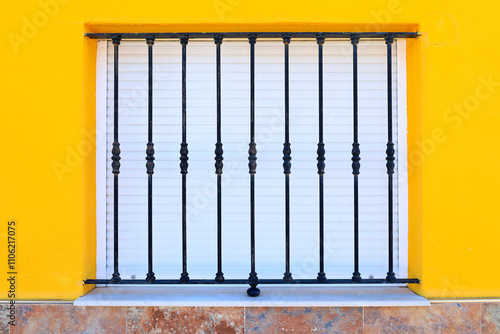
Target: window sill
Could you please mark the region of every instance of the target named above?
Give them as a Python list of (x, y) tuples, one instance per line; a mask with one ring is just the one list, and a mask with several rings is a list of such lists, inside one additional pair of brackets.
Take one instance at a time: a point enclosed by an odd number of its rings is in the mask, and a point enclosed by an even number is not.
[(74, 306), (212, 306), (235, 307), (360, 307), (373, 306), (377, 307), (412, 306), (430, 306), (430, 302), (426, 299), (417, 295), (406, 287), (391, 286), (387, 287), (374, 287), (304, 286), (299, 285), (281, 287), (261, 285), (261, 295), (257, 297), (249, 297), (246, 293), (247, 286), (154, 286), (98, 287), (74, 301)]

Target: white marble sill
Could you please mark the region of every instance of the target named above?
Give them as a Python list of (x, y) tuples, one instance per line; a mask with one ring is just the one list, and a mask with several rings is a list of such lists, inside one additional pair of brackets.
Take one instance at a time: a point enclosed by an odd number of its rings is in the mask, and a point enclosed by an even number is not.
[(182, 285), (180, 286), (129, 286), (97, 287), (87, 294), (75, 300), (74, 306), (202, 306), (235, 307), (369, 307), (430, 306), (430, 302), (426, 299), (417, 295), (406, 287), (391, 286), (387, 287), (373, 286), (354, 287), (336, 286), (312, 286), (296, 285), (292, 286), (258, 285), (262, 293), (257, 297), (249, 297), (246, 293), (247, 286), (224, 285), (210, 286), (196, 286)]

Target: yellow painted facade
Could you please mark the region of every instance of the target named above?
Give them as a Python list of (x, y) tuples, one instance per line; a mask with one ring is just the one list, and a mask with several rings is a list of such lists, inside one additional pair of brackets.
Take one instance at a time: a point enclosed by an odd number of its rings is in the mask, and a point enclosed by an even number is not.
[[(500, 48), (497, 42), (500, 5), (498, 1), (363, 0), (357, 1), (273, 1), (251, 0), (167, 1), (25, 0), (2, 4), (0, 27), (2, 120), (0, 124), (0, 231), (0, 275), (7, 275), (7, 221), (14, 220), (17, 228), (17, 297), (21, 299), (75, 299), (93, 287), (83, 285), (82, 280), (95, 276), (95, 161), (93, 144), (95, 140), (95, 77), (96, 41), (84, 37), (84, 32), (188, 32), (235, 31), (420, 31), (422, 36), (407, 43), (408, 87), (409, 210), (409, 276), (421, 278), (423, 284), (411, 286), (418, 293), (429, 298), (500, 297), (500, 195), (500, 176), (496, 171), (500, 161), (500, 67), (498, 63)], [(0, 298), (7, 298), (7, 279), (0, 279)]]

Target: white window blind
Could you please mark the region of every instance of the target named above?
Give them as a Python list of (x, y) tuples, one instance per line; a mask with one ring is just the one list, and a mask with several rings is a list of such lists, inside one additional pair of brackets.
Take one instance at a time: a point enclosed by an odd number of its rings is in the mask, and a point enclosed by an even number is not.
[[(216, 131), (215, 46), (212, 40), (191, 40), (187, 47), (187, 136), (189, 145), (188, 202), (187, 212), (188, 270), (191, 278), (214, 278), (216, 270), (216, 179), (214, 164)], [(328, 278), (350, 278), (353, 271), (353, 180), (351, 164), (352, 134), (352, 46), (349, 41), (327, 40), (324, 46), (324, 139), (326, 152), (325, 195), (325, 271)], [(284, 135), (284, 69), (283, 44), (281, 40), (258, 40), (256, 47), (256, 134), (257, 152), (256, 197), (256, 270), (260, 278), (281, 278), (284, 271), (284, 179), (282, 163)], [(147, 47), (144, 41), (122, 41), (120, 47), (119, 84), (121, 163), (119, 187), (119, 270), (123, 278), (144, 278), (147, 272), (147, 177), (145, 163), (147, 134)], [(359, 178), (360, 246), (360, 271), (363, 277), (385, 278), (387, 270), (387, 180), (385, 154), (387, 138), (386, 45), (382, 40), (362, 41), (358, 46), (359, 94), (359, 139), (361, 151), (361, 173)], [(290, 139), (292, 151), (291, 194), (291, 271), (294, 278), (316, 278), (318, 270), (318, 215), (319, 208), (316, 152), (318, 140), (318, 64), (316, 41), (291, 40), (290, 49)], [(156, 40), (154, 47), (154, 121), (155, 166), (153, 181), (154, 270), (157, 278), (178, 278), (182, 270), (181, 243), (181, 177), (179, 165), (181, 134), (181, 47), (178, 41)], [(250, 74), (248, 41), (223, 40), (222, 49), (222, 139), (224, 151), (223, 188), (223, 271), (226, 278), (247, 278), (250, 270), (250, 212), (248, 163)], [(107, 54), (106, 233), (106, 278), (113, 273), (113, 177), (110, 160), (113, 135), (113, 47), (109, 41)], [(393, 136), (398, 157), (398, 56), (396, 46), (393, 50)], [(399, 278), (399, 222), (398, 164), (396, 160), (394, 199), (395, 272)]]

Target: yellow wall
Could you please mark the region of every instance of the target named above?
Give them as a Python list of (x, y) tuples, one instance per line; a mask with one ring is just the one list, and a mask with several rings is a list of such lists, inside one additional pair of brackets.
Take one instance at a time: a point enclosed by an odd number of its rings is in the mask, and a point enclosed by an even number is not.
[[(95, 124), (95, 42), (84, 38), (84, 32), (185, 31), (390, 31), (420, 31), (423, 37), (408, 42), (408, 134), (410, 185), (410, 275), (422, 278), (422, 284), (412, 287), (420, 294), (432, 298), (477, 297), (500, 297), (500, 255), (500, 209), (498, 192), (500, 179), (497, 167), (500, 163), (500, 77), (498, 31), (499, 2), (493, 0), (480, 2), (416, 0), (304, 1), (221, 0), (176, 2), (166, 1), (30, 0), (4, 3), (0, 16), (2, 120), (0, 124), (0, 181), (0, 209), (1, 273), (6, 272), (6, 233), (8, 220), (15, 220), (18, 228), (18, 297), (22, 299), (74, 299), (89, 290), (81, 282), (95, 274), (95, 161), (92, 150), (88, 150)], [(0, 298), (6, 298), (6, 279), (0, 279)], [(53, 169), (62, 168), (58, 176)]]

